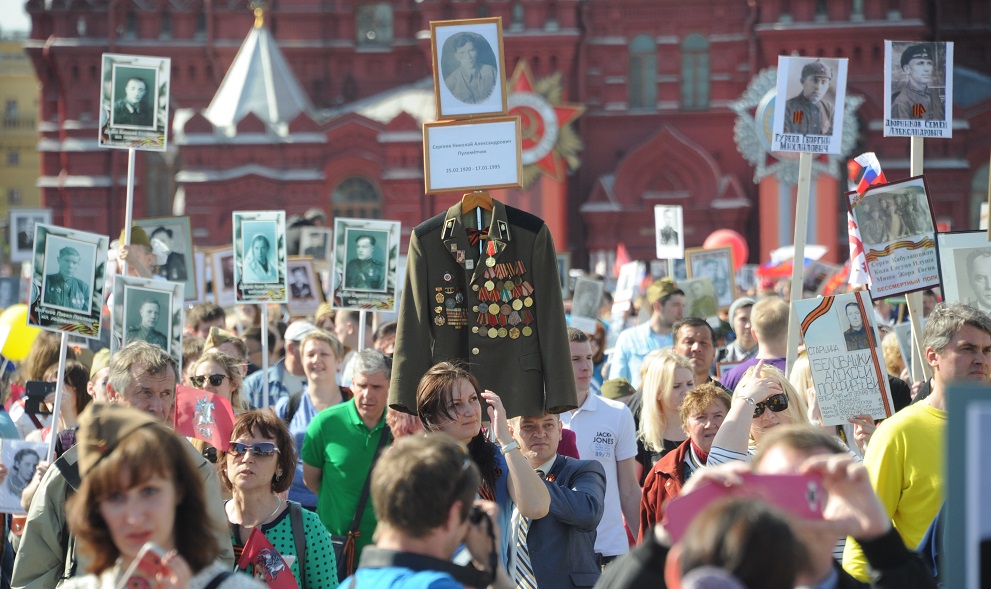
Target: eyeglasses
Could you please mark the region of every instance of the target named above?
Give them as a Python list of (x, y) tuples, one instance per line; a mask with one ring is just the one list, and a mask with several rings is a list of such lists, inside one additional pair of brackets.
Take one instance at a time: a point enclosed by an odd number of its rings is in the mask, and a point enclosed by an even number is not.
[(788, 399), (786, 393), (780, 393), (769, 397), (764, 401), (756, 403), (753, 416), (756, 418), (763, 414), (765, 410), (765, 408), (775, 413), (785, 411), (788, 407)]
[(210, 385), (216, 387), (221, 385), (225, 378), (231, 378), (227, 375), (223, 374), (215, 374), (207, 376), (194, 376), (190, 377), (191, 383), (196, 387), (202, 387), (207, 380)]
[(261, 442), (253, 444), (247, 444), (236, 442), (230, 442), (228, 448), (228, 453), (238, 456), (245, 455), (249, 450), (257, 457), (270, 457), (279, 452), (279, 450), (273, 442)]

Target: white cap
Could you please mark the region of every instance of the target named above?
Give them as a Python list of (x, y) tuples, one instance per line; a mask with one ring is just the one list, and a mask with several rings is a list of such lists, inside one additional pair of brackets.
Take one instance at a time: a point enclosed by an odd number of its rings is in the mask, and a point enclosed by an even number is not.
[(318, 329), (312, 323), (305, 321), (295, 321), (288, 326), (284, 336), (284, 340), (287, 341), (299, 342), (307, 334)]

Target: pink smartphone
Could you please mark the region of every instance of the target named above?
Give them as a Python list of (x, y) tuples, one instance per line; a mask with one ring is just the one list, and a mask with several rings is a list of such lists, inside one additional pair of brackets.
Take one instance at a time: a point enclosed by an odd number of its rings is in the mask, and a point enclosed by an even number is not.
[(169, 575), (172, 569), (163, 563), (165, 551), (152, 542), (146, 542), (141, 549), (126, 571), (116, 589), (156, 589), (161, 586), (157, 579), (161, 575)]
[(689, 494), (680, 496), (672, 500), (666, 507), (664, 525), (673, 541), (677, 542), (696, 515), (714, 501), (725, 498), (734, 497), (759, 499), (787, 513), (809, 519), (822, 519), (825, 498), (820, 475), (814, 474), (759, 475), (750, 473), (743, 475), (744, 484), (728, 487), (714, 483), (705, 484)]

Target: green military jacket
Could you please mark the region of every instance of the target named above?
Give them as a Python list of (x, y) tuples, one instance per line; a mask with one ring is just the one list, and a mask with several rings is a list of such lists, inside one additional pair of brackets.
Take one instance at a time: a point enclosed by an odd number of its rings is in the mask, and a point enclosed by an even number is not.
[(90, 303), (88, 286), (79, 279), (72, 277), (65, 277), (58, 273), (46, 275), (45, 284), (45, 291), (43, 300), (45, 304), (88, 312)]
[(573, 373), (555, 249), (550, 231), (541, 218), (495, 201), (486, 239), (473, 246), (461, 216), (461, 203), (417, 226), (411, 233), (403, 294), (397, 328), (395, 359), (389, 395), (390, 407), (416, 413), (416, 389), (422, 375), (432, 366), (443, 361), (464, 361), (483, 387), (500, 395), (510, 417), (564, 411), (577, 407), (577, 392)]

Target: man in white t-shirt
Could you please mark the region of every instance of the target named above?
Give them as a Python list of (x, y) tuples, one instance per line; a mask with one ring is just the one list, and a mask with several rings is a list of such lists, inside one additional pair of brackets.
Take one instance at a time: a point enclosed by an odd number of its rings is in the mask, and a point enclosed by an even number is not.
[(589, 393), (592, 373), (592, 348), (587, 335), (579, 329), (568, 328), (572, 361), (577, 387), (579, 409), (561, 414), (561, 423), (576, 434), (579, 454), (583, 460), (595, 460), (602, 464), (606, 477), (605, 510), (596, 531), (595, 551), (601, 558), (601, 564), (606, 564), (629, 550), (628, 538), (624, 527), (624, 516), (634, 538), (638, 532), (641, 491), (636, 478), (635, 459), (637, 452), (636, 431), (632, 414), (624, 404)]

